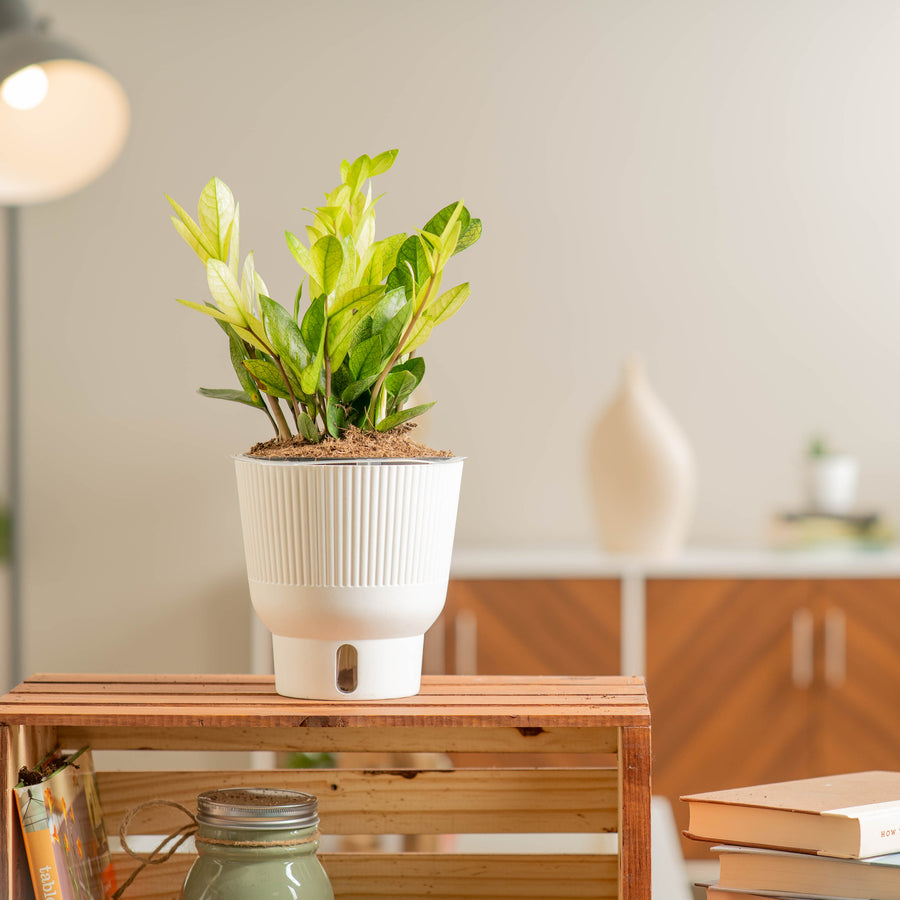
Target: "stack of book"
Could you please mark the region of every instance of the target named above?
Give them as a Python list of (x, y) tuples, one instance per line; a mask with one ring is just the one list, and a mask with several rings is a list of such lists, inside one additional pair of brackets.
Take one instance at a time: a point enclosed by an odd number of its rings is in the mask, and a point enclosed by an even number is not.
[(768, 542), (772, 549), (789, 551), (806, 550), (849, 550), (872, 551), (884, 550), (895, 541), (894, 530), (876, 513), (853, 515), (839, 515), (810, 511), (781, 513), (772, 517), (768, 529)]
[(708, 900), (749, 900), (756, 898), (815, 898), (829, 900), (900, 900), (900, 772), (869, 771), (688, 795), (681, 798), (690, 805), (687, 837), (712, 843), (719, 860), (719, 882), (706, 886)]

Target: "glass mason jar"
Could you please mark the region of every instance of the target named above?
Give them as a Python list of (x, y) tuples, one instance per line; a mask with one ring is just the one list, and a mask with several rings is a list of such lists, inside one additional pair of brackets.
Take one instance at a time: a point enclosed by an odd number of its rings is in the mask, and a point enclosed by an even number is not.
[(324, 900), (333, 900), (334, 896), (329, 880), (316, 855), (318, 844), (317, 799), (311, 795), (293, 791), (258, 788), (217, 790), (201, 793), (198, 797), (196, 847), (199, 855), (186, 877), (182, 900)]

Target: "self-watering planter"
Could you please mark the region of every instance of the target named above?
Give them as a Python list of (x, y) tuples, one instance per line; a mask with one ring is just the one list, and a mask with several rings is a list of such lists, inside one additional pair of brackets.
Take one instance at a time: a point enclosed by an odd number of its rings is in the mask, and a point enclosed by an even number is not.
[(273, 460), (240, 456), (235, 459), (250, 595), (256, 613), (272, 633), (276, 691), (285, 696), (313, 699), (380, 699), (410, 696), (419, 692), (424, 634), (441, 613), (446, 597), (463, 463), (463, 458), (344, 460)]

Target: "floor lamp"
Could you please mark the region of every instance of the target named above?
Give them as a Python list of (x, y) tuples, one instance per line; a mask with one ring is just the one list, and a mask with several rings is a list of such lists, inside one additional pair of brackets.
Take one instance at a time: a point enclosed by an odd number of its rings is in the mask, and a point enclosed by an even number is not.
[(46, 23), (35, 18), (23, 0), (0, 0), (0, 206), (6, 207), (7, 398), (9, 619), (8, 624), (9, 649), (8, 658), (10, 684), (15, 684), (22, 679), (23, 616), (21, 534), (22, 514), (20, 342), (19, 207), (52, 200), (74, 193), (102, 174), (120, 153), (128, 131), (129, 111), (126, 95), (116, 80), (72, 45), (51, 35)]

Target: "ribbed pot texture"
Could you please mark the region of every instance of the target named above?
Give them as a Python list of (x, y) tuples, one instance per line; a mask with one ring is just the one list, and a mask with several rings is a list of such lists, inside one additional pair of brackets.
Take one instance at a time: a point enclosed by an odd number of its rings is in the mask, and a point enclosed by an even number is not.
[(423, 635), (439, 615), (446, 597), (463, 459), (340, 462), (280, 461), (235, 458), (249, 586), (254, 609), (274, 635), (276, 688), (287, 695), (320, 699), (397, 697), (418, 692)]

